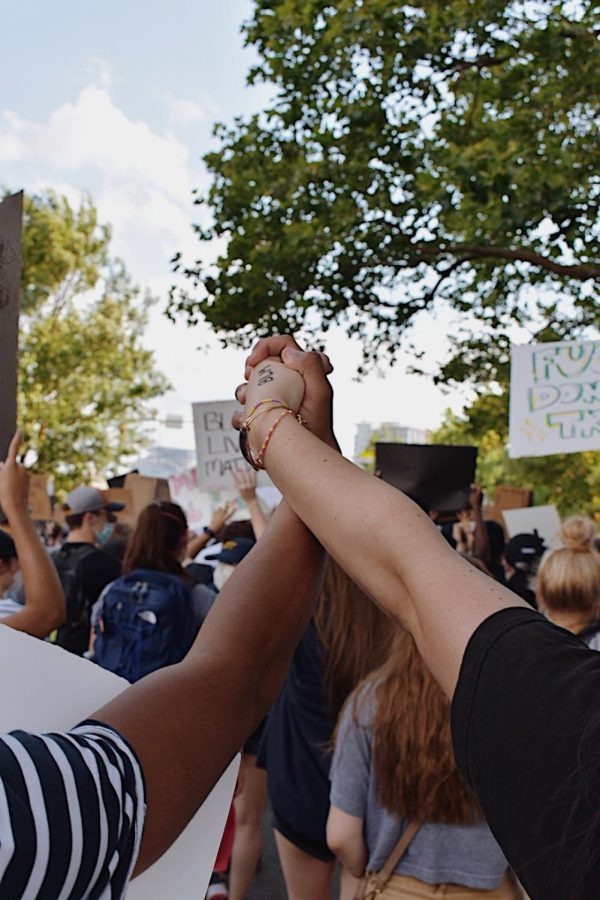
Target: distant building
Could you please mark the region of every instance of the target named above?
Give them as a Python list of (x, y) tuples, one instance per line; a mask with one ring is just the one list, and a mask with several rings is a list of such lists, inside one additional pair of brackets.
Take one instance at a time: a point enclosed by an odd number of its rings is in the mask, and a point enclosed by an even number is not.
[(354, 456), (353, 461), (358, 465), (370, 464), (374, 459), (374, 450), (373, 445), (378, 442), (416, 444), (425, 444), (430, 442), (430, 431), (424, 430), (389, 422), (383, 422), (378, 426), (374, 426), (369, 423), (364, 422), (357, 424), (354, 445)]
[(195, 450), (160, 446), (152, 446), (147, 449), (145, 456), (138, 459), (133, 468), (137, 468), (141, 475), (160, 478), (167, 478), (174, 474), (180, 473), (193, 468), (196, 464), (196, 455)]

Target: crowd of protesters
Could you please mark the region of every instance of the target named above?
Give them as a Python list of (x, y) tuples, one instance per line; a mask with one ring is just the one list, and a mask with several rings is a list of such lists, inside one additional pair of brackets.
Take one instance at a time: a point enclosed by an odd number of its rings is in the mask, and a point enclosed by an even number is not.
[[(253, 468), (265, 468), (284, 498), (272, 514), (260, 507), (252, 469), (237, 474), (237, 489), (248, 510), (248, 522), (231, 521), (232, 506), (216, 509), (200, 535), (191, 533), (182, 507), (168, 501), (154, 501), (142, 511), (133, 530), (118, 520), (122, 508), (93, 486), (75, 486), (65, 498), (65, 529), (50, 521), (38, 530), (28, 515), (28, 473), (18, 461), (18, 434), (0, 470), (0, 504), (6, 520), (0, 531), (0, 615), (4, 624), (55, 644), (125, 677), (133, 686), (66, 735), (15, 732), (0, 739), (0, 849), (0, 897), (123, 897), (129, 878), (151, 865), (177, 837), (237, 751), (243, 753), (239, 783), (206, 897), (210, 900), (245, 900), (262, 852), (263, 819), (269, 815), (289, 900), (328, 900), (335, 895), (334, 872), (339, 867), (339, 898), (485, 897), (504, 900), (528, 895), (535, 900), (595, 897), (599, 870), (595, 741), (600, 724), (594, 701), (600, 678), (600, 569), (596, 524), (584, 515), (566, 519), (552, 548), (535, 533), (506, 538), (501, 524), (485, 519), (482, 492), (474, 485), (454, 527), (441, 526), (398, 491), (343, 460), (332, 432), (328, 358), (300, 350), (291, 338), (270, 338), (256, 345), (238, 393), (242, 451)], [(81, 784), (74, 803), (59, 786)], [(57, 841), (68, 821), (71, 839)], [(174, 726), (158, 730), (152, 723), (165, 720)], [(30, 790), (34, 772), (43, 787)]]

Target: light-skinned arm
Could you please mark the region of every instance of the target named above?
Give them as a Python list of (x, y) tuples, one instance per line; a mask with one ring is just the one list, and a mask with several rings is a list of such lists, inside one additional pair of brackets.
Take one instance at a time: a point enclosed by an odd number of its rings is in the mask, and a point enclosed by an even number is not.
[(15, 544), (23, 580), (25, 603), (23, 610), (2, 618), (2, 624), (40, 638), (45, 637), (63, 622), (65, 617), (65, 604), (63, 592), (56, 570), (41, 541), (28, 511), (29, 473), (16, 459), (21, 438), (18, 431), (11, 442), (5, 463), (0, 463), (0, 504), (7, 518)]
[(348, 813), (332, 805), (329, 812), (326, 829), (326, 837), (328, 846), (339, 860), (344, 869), (348, 871), (354, 878), (360, 878), (364, 873), (367, 862), (367, 850), (363, 835), (363, 819)]
[(186, 559), (193, 560), (197, 555), (222, 528), (235, 511), (235, 505), (227, 503), (220, 507), (215, 509), (207, 526), (210, 531), (195, 535), (188, 541), (186, 549)]
[[(354, 466), (290, 416), (284, 417), (275, 429), (264, 456), (267, 472), (297, 514), (356, 583), (402, 626), (413, 634), (424, 660), (449, 698), (453, 695), (466, 645), (474, 630), (491, 614), (506, 607), (525, 606), (524, 602), (469, 564), (451, 549), (427, 516), (401, 492)], [(323, 385), (327, 381), (320, 354), (300, 352), (293, 340), (282, 337), (260, 341), (248, 361), (247, 374), (274, 354), (287, 366), (303, 375), (311, 397), (320, 397), (320, 415), (326, 414), (327, 397)], [(278, 415), (277, 411), (261, 415), (251, 433), (251, 448), (255, 454)], [(252, 407), (265, 395), (265, 391), (252, 376), (248, 385), (238, 389), (238, 399)], [(272, 365), (274, 382), (268, 385), (269, 393), (286, 400), (285, 383), (279, 383), (280, 369), (275, 358)]]
[(256, 491), (256, 477), (255, 472), (251, 469), (247, 468), (233, 473), (233, 479), (237, 490), (241, 498), (247, 506), (254, 534), (256, 540), (258, 540), (266, 528), (267, 523), (267, 519), (259, 502)]

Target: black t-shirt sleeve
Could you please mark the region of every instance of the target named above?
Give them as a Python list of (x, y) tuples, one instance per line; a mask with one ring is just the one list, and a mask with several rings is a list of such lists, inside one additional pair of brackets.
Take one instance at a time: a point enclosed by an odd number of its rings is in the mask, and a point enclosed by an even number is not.
[(577, 637), (557, 627), (532, 610), (511, 607), (490, 617), (475, 631), (466, 650), (452, 707), (452, 727), (455, 756), (460, 770), (476, 794), (492, 831), (533, 900), (587, 900), (600, 894), (600, 653), (588, 649)]

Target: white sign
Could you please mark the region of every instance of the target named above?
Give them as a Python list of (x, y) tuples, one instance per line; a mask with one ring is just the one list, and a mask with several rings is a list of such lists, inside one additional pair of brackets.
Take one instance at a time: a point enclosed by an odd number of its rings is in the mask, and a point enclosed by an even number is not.
[(200, 491), (197, 480), (197, 469), (195, 467), (187, 471), (175, 474), (169, 477), (169, 487), (172, 501), (182, 507), (186, 515), (189, 528), (195, 531), (199, 530), (208, 523), (212, 513), (213, 504), (210, 494)]
[(512, 347), (510, 393), (510, 424), (509, 457), (537, 456), (600, 449), (600, 341), (573, 342), (553, 342)]
[[(126, 681), (90, 662), (50, 644), (31, 637), (8, 627), (0, 625), (0, 654), (5, 672), (10, 672), (12, 677), (3, 679), (0, 685), (0, 734), (16, 729), (41, 732), (67, 730), (118, 695), (129, 686)], [(239, 761), (237, 757), (231, 764), (195, 816), (171, 848), (153, 865), (132, 882), (127, 892), (127, 900), (163, 900), (167, 897), (175, 897), (179, 900), (194, 900), (204, 896), (217, 853), (234, 790)]]
[[(235, 400), (196, 403), (192, 405), (197, 457), (197, 478), (198, 486), (201, 491), (232, 491), (232, 473), (248, 467), (239, 448), (239, 435), (231, 423), (232, 416), (239, 407)], [(265, 472), (259, 472), (257, 481), (259, 485), (271, 484)]]
[(531, 507), (509, 510), (502, 510), (502, 514), (509, 536), (512, 537), (518, 534), (532, 534), (535, 530), (549, 549), (560, 546), (560, 533), (561, 522), (556, 508), (553, 504), (543, 506)]

